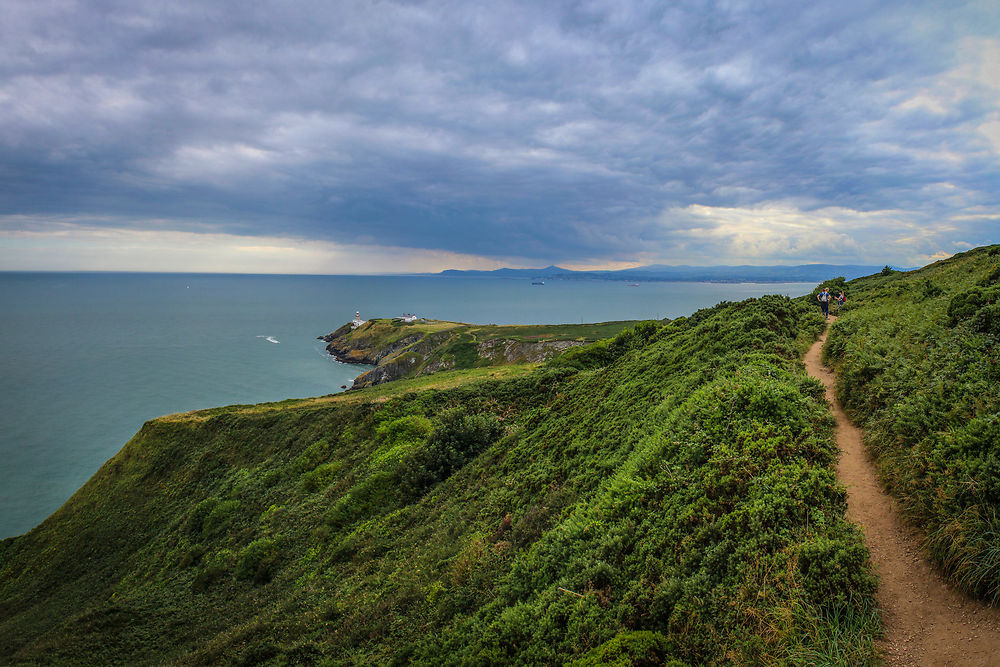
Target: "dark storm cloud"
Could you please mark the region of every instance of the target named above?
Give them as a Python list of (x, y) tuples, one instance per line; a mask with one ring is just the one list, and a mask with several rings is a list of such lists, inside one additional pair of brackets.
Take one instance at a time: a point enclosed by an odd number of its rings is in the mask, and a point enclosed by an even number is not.
[[(999, 12), (983, 5), (727, 2), (417, 3), (169, 3), (129, 2), (1, 2), (5, 19), (0, 30), (0, 216), (100, 216), (110, 225), (155, 219), (162, 228), (333, 240), (550, 261), (705, 257), (743, 252), (762, 257), (807, 252), (743, 241), (772, 219), (745, 211), (785, 210), (789, 229), (798, 225), (790, 211), (842, 221), (855, 247), (884, 243), (885, 224), (867, 225), (855, 213), (890, 211), (921, 240), (905, 252), (933, 252), (946, 242), (980, 242), (1000, 199), (1000, 137), (994, 146), (981, 128), (999, 120), (997, 89), (986, 84), (977, 48), (995, 48)], [(983, 216), (965, 225), (957, 217), (945, 231), (934, 226), (958, 214)], [(719, 245), (738, 237), (742, 248)]]

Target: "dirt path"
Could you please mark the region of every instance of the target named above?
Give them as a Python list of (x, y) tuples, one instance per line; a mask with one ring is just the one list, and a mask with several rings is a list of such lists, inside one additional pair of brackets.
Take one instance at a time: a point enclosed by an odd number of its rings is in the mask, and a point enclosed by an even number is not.
[(826, 339), (825, 332), (803, 359), (808, 373), (823, 382), (837, 422), (836, 439), (841, 451), (837, 477), (848, 489), (848, 518), (863, 527), (873, 562), (880, 576), (878, 599), (884, 613), (887, 637), (881, 644), (889, 665), (927, 665), (1000, 666), (1000, 610), (988, 607), (954, 589), (934, 570), (922, 551), (920, 537), (916, 530), (900, 521), (897, 502), (883, 491), (874, 468), (863, 447), (860, 431), (850, 423), (834, 396), (834, 374), (820, 363), (821, 348)]

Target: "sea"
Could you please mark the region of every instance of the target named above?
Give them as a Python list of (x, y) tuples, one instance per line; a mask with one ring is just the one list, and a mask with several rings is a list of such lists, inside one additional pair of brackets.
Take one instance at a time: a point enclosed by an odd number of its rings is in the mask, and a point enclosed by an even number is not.
[(106, 273), (0, 273), (0, 526), (0, 539), (29, 531), (62, 505), (98, 468), (124, 445), (146, 420), (166, 414), (233, 404), (248, 404), (337, 393), (370, 367), (338, 363), (326, 353), (324, 343), (317, 339), (354, 318), (389, 317), (412, 313), (420, 317), (484, 324), (550, 324), (674, 318), (717, 303), (770, 294), (803, 295), (815, 286), (811, 283), (733, 283), (645, 282), (634, 285), (618, 281), (560, 280), (537, 285), (520, 278), (417, 276), (335, 276)]

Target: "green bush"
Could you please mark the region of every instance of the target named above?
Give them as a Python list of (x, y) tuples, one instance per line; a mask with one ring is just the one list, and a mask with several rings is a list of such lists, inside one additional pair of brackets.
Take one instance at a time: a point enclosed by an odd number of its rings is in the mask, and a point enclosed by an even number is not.
[(935, 283), (927, 279), (925, 279), (920, 285), (920, 298), (925, 299), (933, 298), (941, 295), (944, 293), (944, 289)]
[(252, 579), (254, 583), (261, 584), (270, 581), (276, 569), (281, 555), (278, 544), (274, 539), (262, 538), (249, 543), (242, 551), (236, 563), (235, 575), (239, 579)]
[(981, 307), (971, 319), (971, 327), (977, 332), (1000, 336), (1000, 304), (992, 304)]
[(341, 466), (333, 463), (322, 464), (313, 470), (303, 475), (301, 483), (304, 491), (308, 493), (312, 493), (323, 489), (327, 487), (335, 477)]
[(989, 298), (980, 287), (976, 287), (972, 289), (957, 294), (950, 300), (947, 311), (950, 326), (955, 326), (961, 322), (969, 319), (975, 314), (978, 309), (989, 301)]
[(685, 663), (670, 657), (671, 643), (662, 633), (648, 631), (636, 631), (617, 634), (614, 638), (591, 650), (584, 656), (569, 663), (566, 667), (596, 667), (600, 665), (619, 667), (652, 667), (656, 665), (667, 667), (684, 667)]
[(446, 478), (502, 436), (504, 430), (502, 424), (492, 415), (469, 414), (462, 408), (455, 408), (442, 412), (439, 426), (434, 430), (425, 447), (416, 450), (406, 457), (399, 468), (398, 483), (409, 496), (419, 496), (425, 489)]
[(236, 510), (240, 505), (239, 500), (229, 500), (223, 501), (216, 497), (211, 497), (204, 500), (194, 507), (187, 519), (187, 531), (192, 537), (209, 536), (218, 532), (231, 521)]
[(192, 582), (192, 591), (199, 593), (206, 591), (212, 584), (232, 569), (236, 559), (234, 552), (228, 549), (222, 549), (202, 559), (202, 564)]
[(379, 424), (376, 430), (376, 438), (381, 447), (373, 458), (374, 462), (379, 465), (391, 465), (397, 463), (405, 454), (422, 445), (433, 431), (433, 425), (430, 419), (422, 415), (410, 414), (396, 419), (388, 420)]
[(327, 460), (330, 455), (331, 448), (329, 442), (324, 438), (314, 442), (293, 460), (289, 467), (293, 473), (303, 473), (314, 469), (323, 462)]
[(798, 557), (798, 567), (802, 583), (814, 604), (821, 607), (845, 606), (859, 596), (871, 596), (875, 592), (876, 582), (869, 568), (869, 552), (860, 540), (847, 541), (820, 537), (802, 545)]

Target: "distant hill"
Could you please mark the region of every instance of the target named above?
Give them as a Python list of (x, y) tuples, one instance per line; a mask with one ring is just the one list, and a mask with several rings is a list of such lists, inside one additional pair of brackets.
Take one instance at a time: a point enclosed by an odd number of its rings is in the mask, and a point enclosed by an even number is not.
[(488, 271), (450, 269), (439, 273), (444, 276), (524, 278), (528, 279), (650, 281), (721, 282), (819, 282), (839, 275), (849, 280), (877, 273), (884, 267), (871, 265), (806, 264), (802, 265), (786, 265), (754, 266), (748, 265), (688, 266), (652, 265), (614, 271), (575, 271), (556, 266), (534, 269), (517, 269), (505, 268)]

